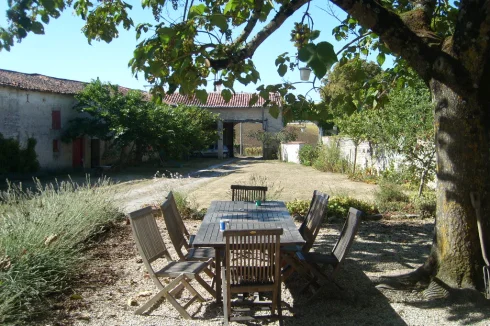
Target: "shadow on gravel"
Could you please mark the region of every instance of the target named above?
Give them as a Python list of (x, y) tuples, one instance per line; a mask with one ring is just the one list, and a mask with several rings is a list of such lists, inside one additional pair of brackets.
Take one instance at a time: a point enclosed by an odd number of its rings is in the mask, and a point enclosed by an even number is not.
[[(307, 283), (297, 276), (287, 285), (294, 299), (294, 306), (298, 311), (297, 317), (308, 323), (308, 315), (321, 316), (313, 318), (326, 324), (373, 325), (407, 325), (390, 304), (390, 297), (399, 304), (420, 309), (443, 309), (449, 312), (448, 322), (464, 325), (470, 325), (490, 319), (490, 301), (485, 299), (481, 293), (473, 290), (460, 290), (450, 289), (450, 298), (429, 301), (425, 299), (420, 291), (378, 290), (375, 286), (375, 279), (371, 280), (364, 272), (375, 272), (388, 273), (398, 269), (414, 269), (424, 263), (430, 250), (433, 228), (433, 223), (407, 220), (401, 221), (386, 220), (382, 221), (363, 221), (351, 251), (336, 279), (345, 290), (341, 293), (334, 287), (329, 288), (318, 297), (322, 298), (311, 304), (307, 303), (309, 293), (299, 294), (300, 289)], [(328, 252), (333, 248), (342, 225), (340, 221), (334, 224), (324, 224), (323, 228), (336, 230), (335, 234), (318, 235), (315, 251)]]
[(311, 292), (300, 293), (301, 288), (306, 284), (305, 281), (295, 274), (291, 278), (286, 284), (293, 298), (293, 305), (295, 314), (295, 318), (289, 323), (285, 323), (285, 325), (294, 325), (298, 324), (307, 325), (381, 325), (402, 326), (407, 325), (404, 321), (391, 306), (387, 298), (379, 291), (365, 274), (361, 271), (361, 266), (352, 261), (346, 261), (343, 268), (336, 277), (336, 281), (345, 289), (341, 292), (333, 286), (324, 288), (313, 302), (308, 302)]
[(384, 270), (379, 270), (379, 266), (383, 266), (383, 264), (399, 264), (401, 268), (415, 269), (424, 263), (430, 252), (434, 224), (429, 222), (423, 223), (408, 220), (402, 221), (396, 221), (389, 220), (385, 221), (363, 221), (359, 229), (358, 234), (348, 258), (356, 260), (363, 265), (362, 269), (367, 272), (384, 272)]
[(447, 321), (456, 322), (461, 325), (470, 325), (487, 320), (488, 322), (490, 319), (490, 301), (485, 299), (482, 294), (474, 290), (466, 289), (450, 289), (451, 294), (449, 298), (429, 301), (407, 302), (407, 305), (423, 309), (448, 309), (450, 316)]

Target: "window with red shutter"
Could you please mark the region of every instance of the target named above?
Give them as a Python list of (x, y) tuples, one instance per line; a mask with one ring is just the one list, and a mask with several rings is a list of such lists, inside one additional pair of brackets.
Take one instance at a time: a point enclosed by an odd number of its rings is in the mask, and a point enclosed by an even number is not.
[(52, 113), (52, 128), (53, 130), (57, 130), (61, 129), (61, 112), (58, 110), (53, 110)]
[(53, 153), (59, 153), (59, 141), (58, 139), (54, 139), (53, 142)]

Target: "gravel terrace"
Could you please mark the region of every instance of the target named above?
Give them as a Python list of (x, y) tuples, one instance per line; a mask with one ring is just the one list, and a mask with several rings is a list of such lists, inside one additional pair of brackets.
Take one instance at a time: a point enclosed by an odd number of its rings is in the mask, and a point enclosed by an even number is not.
[[(375, 287), (375, 281), (382, 276), (402, 274), (412, 270), (423, 262), (429, 253), (432, 235), (433, 221), (428, 219), (399, 219), (395, 220), (363, 221), (350, 254), (337, 278), (338, 283), (345, 289), (340, 293), (332, 287), (326, 290), (313, 302), (308, 302), (308, 293), (299, 293), (304, 282), (298, 277), (292, 277), (282, 288), (284, 325), (490, 325), (490, 303), (471, 291), (459, 291), (450, 299), (426, 301), (420, 291), (398, 291)], [(73, 291), (60, 300), (47, 303), (52, 306), (52, 314), (48, 320), (32, 323), (49, 325), (222, 325), (222, 307), (215, 304), (208, 293), (195, 286), (209, 301), (202, 304), (195, 303), (189, 308), (196, 318), (190, 321), (182, 319), (172, 306), (165, 301), (144, 316), (137, 316), (132, 313), (148, 299), (148, 295), (156, 293), (156, 288), (145, 274), (145, 269), (136, 251), (130, 227), (123, 221), (113, 228), (90, 250), (84, 273), (77, 282)], [(371, 199), (376, 186), (350, 181), (343, 175), (324, 173), (303, 166), (276, 162), (239, 160), (195, 175), (191, 178), (176, 180), (161, 179), (150, 182), (119, 185), (118, 203), (126, 212), (140, 207), (145, 204), (160, 202), (168, 190), (173, 189), (190, 192), (199, 206), (206, 207), (211, 200), (229, 198), (229, 185), (238, 181), (247, 182), (251, 175), (266, 176), (269, 184), (280, 199), (287, 201), (295, 198), (310, 199), (314, 188), (333, 194), (345, 193), (358, 198)], [(342, 224), (342, 220), (330, 220), (328, 224), (324, 224), (317, 239), (315, 251), (329, 251), (335, 242)], [(159, 217), (158, 222), (167, 247), (172, 251), (172, 246), (166, 232), (163, 219)], [(190, 233), (196, 233), (200, 222), (196, 221), (185, 221)], [(259, 321), (248, 325), (261, 324), (277, 325), (278, 322)], [(189, 294), (182, 292), (183, 300)]]

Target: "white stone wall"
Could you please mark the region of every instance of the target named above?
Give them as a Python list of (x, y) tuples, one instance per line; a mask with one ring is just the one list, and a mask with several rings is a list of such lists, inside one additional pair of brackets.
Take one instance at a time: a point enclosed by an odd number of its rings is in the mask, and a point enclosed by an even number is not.
[[(36, 139), (37, 143), (35, 148), (42, 170), (66, 169), (72, 167), (72, 143), (67, 143), (59, 142), (59, 153), (53, 153), (53, 139), (60, 139), (62, 131), (67, 125), (68, 121), (76, 117), (79, 113), (72, 109), (76, 101), (72, 95), (57, 94), (22, 90), (16, 88), (0, 87), (0, 132), (6, 138), (14, 138), (18, 140), (21, 145), (25, 145), (28, 138), (31, 137)], [(52, 110), (59, 110), (61, 113), (61, 130), (52, 130)], [(86, 136), (85, 141), (85, 152), (84, 163), (85, 167), (90, 167), (90, 140)]]
[(286, 162), (290, 162), (300, 164), (299, 155), (299, 153), (300, 149), (306, 144), (303, 142), (292, 142), (288, 143), (285, 143), (281, 144), (281, 160)]
[(273, 118), (269, 113), (268, 108), (264, 108), (260, 107), (256, 108), (247, 108), (208, 108), (206, 109), (214, 113), (219, 114), (220, 118), (225, 121), (232, 121), (236, 122), (248, 120), (265, 121), (266, 130), (270, 132), (279, 132), (284, 126), (282, 116), (280, 113), (277, 119)]
[[(357, 154), (356, 165), (362, 168), (374, 168), (379, 172), (389, 168), (392, 161), (395, 167), (396, 168), (401, 162), (403, 157), (397, 156), (388, 157), (382, 153), (375, 153), (376, 149), (375, 147), (370, 146), (369, 142), (363, 142), (357, 146)], [(349, 162), (353, 163), (355, 154), (355, 145), (349, 138), (341, 138), (328, 136), (324, 136), (322, 139), (323, 144), (327, 145), (332, 143), (336, 143), (343, 155)]]

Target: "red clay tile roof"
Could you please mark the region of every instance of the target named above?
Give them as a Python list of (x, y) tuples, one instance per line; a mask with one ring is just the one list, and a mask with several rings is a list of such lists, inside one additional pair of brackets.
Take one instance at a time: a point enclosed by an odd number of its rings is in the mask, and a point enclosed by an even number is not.
[[(73, 95), (81, 91), (88, 83), (83, 82), (46, 76), (44, 75), (34, 73), (30, 74), (0, 69), (0, 86), (6, 86), (25, 90), (34, 91), (54, 93), (67, 94)], [(131, 89), (119, 86), (120, 91), (125, 93)]]
[[(25, 90), (73, 95), (81, 91), (88, 83), (73, 80), (57, 78), (34, 73), (32, 74), (18, 72), (2, 69), (0, 69), (0, 86), (6, 86)], [(245, 108), (250, 106), (248, 104), (253, 95), (252, 93), (236, 93), (227, 104), (220, 93), (209, 93), (207, 102), (204, 106), (197, 98), (185, 96), (177, 93), (166, 95), (164, 102), (171, 105), (189, 105), (206, 108)], [(281, 99), (279, 94), (270, 94), (270, 98), (273, 103), (281, 104)], [(262, 107), (265, 102), (260, 96), (258, 100), (252, 107)], [(131, 89), (119, 86), (119, 90), (123, 93), (127, 92)]]
[[(227, 104), (224, 99), (220, 93), (209, 93), (206, 104), (201, 103), (195, 96), (190, 97), (176, 93), (171, 94), (167, 94), (165, 97), (164, 102), (171, 105), (189, 105), (206, 108), (244, 108), (249, 107), (249, 102), (254, 94), (252, 93), (236, 93)], [(281, 99), (279, 94), (270, 93), (270, 98), (274, 103), (281, 104)], [(263, 98), (259, 97), (258, 101), (251, 107), (262, 107), (265, 102)]]

